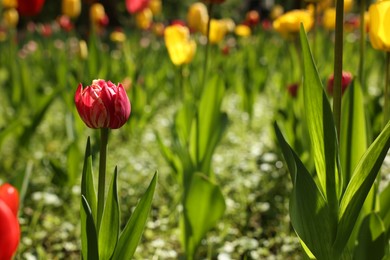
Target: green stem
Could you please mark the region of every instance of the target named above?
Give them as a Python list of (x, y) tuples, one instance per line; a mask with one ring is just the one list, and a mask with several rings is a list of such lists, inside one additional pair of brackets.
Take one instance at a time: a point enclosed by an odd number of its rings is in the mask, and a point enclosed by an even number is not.
[(203, 76), (202, 80), (201, 91), (199, 94), (198, 98), (200, 98), (200, 95), (203, 90), (204, 86), (205, 87), (207, 76), (207, 71), (209, 55), (210, 43), (209, 39), (210, 29), (213, 12), (213, 3), (209, 3), (208, 8), (209, 18), (207, 22), (206, 37), (207, 39), (205, 51), (205, 57), (203, 65)]
[(97, 231), (99, 232), (102, 217), (103, 213), (105, 198), (105, 187), (106, 167), (107, 147), (108, 141), (108, 137), (109, 129), (107, 128), (101, 128), (100, 145), (100, 154), (99, 167), (98, 188), (98, 192), (97, 213)]
[(335, 39), (334, 62), (334, 81), (333, 104), (333, 112), (339, 143), (340, 145), (340, 135), (341, 113), (341, 108), (342, 96), (341, 89), (342, 77), (343, 55), (343, 28), (344, 12), (343, 8), (344, 4), (344, 0), (338, 0), (336, 4), (336, 24)]
[(360, 5), (360, 22), (361, 20), (360, 27), (360, 50), (359, 69), (358, 74), (360, 83), (364, 91), (365, 90), (366, 90), (364, 81), (365, 79), (364, 71), (365, 57), (366, 34), (366, 25), (364, 21), (364, 18), (366, 6), (366, 0), (361, 0)]
[(389, 96), (390, 74), (390, 52), (386, 52), (386, 56), (385, 73), (386, 74), (385, 79), (384, 98), (383, 120), (383, 127), (386, 125), (389, 120), (390, 111), (389, 110)]

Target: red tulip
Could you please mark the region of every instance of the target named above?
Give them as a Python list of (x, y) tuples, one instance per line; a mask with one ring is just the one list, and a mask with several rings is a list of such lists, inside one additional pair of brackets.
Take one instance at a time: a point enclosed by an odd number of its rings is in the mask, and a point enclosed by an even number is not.
[(149, 4), (149, 0), (126, 0), (126, 8), (128, 12), (132, 14), (135, 13), (139, 12), (146, 8)]
[(17, 9), (20, 15), (23, 16), (34, 16), (40, 13), (44, 4), (45, 0), (18, 0), (18, 5)]
[[(343, 95), (345, 91), (352, 81), (353, 77), (351, 73), (343, 71), (342, 74), (342, 81), (341, 85), (342, 89), (342, 93)], [(334, 81), (334, 76), (333, 74), (328, 78), (327, 90), (329, 94), (333, 95)]]
[(18, 210), (19, 206), (19, 194), (17, 189), (11, 185), (7, 183), (6, 183), (0, 186), (0, 200), (2, 200), (11, 210), (15, 216), (16, 218)]
[(17, 218), (12, 211), (4, 201), (0, 199), (0, 260), (10, 260), (15, 252), (19, 243), (20, 237), (20, 230), (19, 223)]
[(120, 82), (117, 86), (111, 82), (99, 79), (93, 81), (91, 86), (87, 86), (84, 90), (81, 82), (76, 91), (74, 100), (79, 114), (81, 118), (89, 128), (106, 128), (117, 129), (124, 125), (130, 116), (131, 109), (131, 105), (126, 92)]
[(297, 97), (298, 89), (299, 89), (299, 85), (298, 83), (295, 83), (288, 85), (287, 89), (289, 94), (290, 94), (290, 96), (294, 98)]
[(252, 27), (256, 26), (259, 22), (260, 20), (260, 16), (258, 12), (259, 11), (254, 10), (250, 10), (246, 15), (246, 17), (244, 23), (249, 26)]

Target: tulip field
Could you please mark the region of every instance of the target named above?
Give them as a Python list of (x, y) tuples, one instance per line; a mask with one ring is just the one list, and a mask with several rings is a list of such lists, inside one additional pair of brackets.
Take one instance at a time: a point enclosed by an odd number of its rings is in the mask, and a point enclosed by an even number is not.
[(1, 0), (0, 9), (0, 260), (23, 259), (183, 259), (187, 260), (208, 259), (225, 260), (254, 259), (388, 259), (390, 255), (390, 91), (390, 0), (350, 0), (264, 1), (208, 0), (201, 1), (141, 0), (96, 1), (86, 0)]

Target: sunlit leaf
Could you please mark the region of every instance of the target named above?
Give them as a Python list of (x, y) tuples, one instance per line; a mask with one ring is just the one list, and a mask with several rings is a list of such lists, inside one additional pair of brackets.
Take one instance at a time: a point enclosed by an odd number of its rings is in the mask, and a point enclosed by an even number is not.
[(99, 256), (102, 260), (110, 258), (114, 252), (118, 239), (119, 235), (120, 223), (120, 213), (118, 200), (117, 181), (117, 166), (115, 169), (108, 192), (103, 212), (102, 219), (99, 231), (99, 236), (98, 240), (99, 248)]
[(113, 256), (113, 259), (131, 259), (135, 251), (140, 240), (148, 217), (151, 207), (153, 197), (157, 181), (157, 174), (156, 172), (148, 188), (140, 200), (121, 234), (120, 235), (118, 243)]
[(83, 249), (82, 250), (83, 259), (90, 260), (95, 259), (99, 259), (98, 253), (98, 249), (97, 234), (92, 213), (86, 198), (82, 194), (81, 199), (81, 219), (82, 233), (81, 240)]

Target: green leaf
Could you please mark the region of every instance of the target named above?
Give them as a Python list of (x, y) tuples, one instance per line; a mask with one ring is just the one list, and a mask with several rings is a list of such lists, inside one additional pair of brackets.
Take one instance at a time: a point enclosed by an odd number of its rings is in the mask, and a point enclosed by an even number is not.
[(118, 239), (119, 235), (120, 223), (120, 214), (117, 191), (117, 166), (115, 169), (108, 192), (106, 200), (102, 217), (102, 221), (100, 226), (98, 242), (99, 244), (99, 253), (100, 259), (110, 259), (110, 258), (114, 252)]
[[(88, 137), (86, 146), (82, 176), (81, 185), (81, 194), (82, 198), (84, 198), (86, 203), (88, 204), (88, 208), (91, 213), (91, 217), (92, 221), (96, 221), (96, 194), (94, 186), (92, 171), (92, 156), (91, 151), (90, 138)], [(88, 239), (89, 234), (88, 233), (89, 217), (85, 211), (83, 203), (81, 206), (81, 227), (82, 253), (84, 259), (93, 259), (88, 257), (89, 247), (89, 243), (91, 243)], [(96, 242), (96, 252), (97, 250), (97, 240)]]
[(347, 89), (343, 96), (342, 109), (340, 153), (340, 159), (342, 167), (344, 190), (348, 183), (354, 170), (360, 159), (367, 149), (367, 141), (366, 124), (363, 95), (361, 88), (357, 81), (354, 81), (352, 85)]
[(82, 194), (81, 199), (81, 215), (82, 235), (81, 239), (82, 245), (82, 253), (83, 259), (88, 260), (99, 260), (98, 249), (97, 234), (92, 214), (91, 209), (86, 199)]
[(205, 176), (197, 172), (193, 177), (188, 191), (187, 191), (184, 203), (184, 212), (183, 212), (185, 220), (191, 229), (186, 231), (186, 252), (187, 256), (193, 256), (199, 244), (209, 230), (215, 226), (223, 215), (226, 207), (223, 195), (218, 185), (212, 182)]
[(380, 217), (374, 212), (370, 213), (372, 214), (367, 215), (363, 221), (359, 232), (358, 239), (358, 243), (355, 248), (353, 260), (364, 260), (368, 259), (373, 260), (380, 260), (384, 258), (387, 242), (385, 228), (383, 223)]
[(78, 178), (80, 173), (79, 164), (79, 158), (81, 157), (81, 153), (78, 147), (77, 142), (73, 142), (69, 147), (67, 153), (67, 165), (66, 170), (67, 168), (68, 183), (66, 183), (70, 186), (73, 186)]
[(285, 140), (277, 125), (275, 123), (275, 132), (291, 175), (293, 183), (293, 188), (290, 200), (290, 216), (293, 227), (299, 237), (304, 243), (313, 255), (320, 259), (331, 259), (335, 256), (332, 254), (333, 232), (333, 225), (331, 217), (331, 212), (324, 197), (312, 177), (296, 154)]
[(384, 159), (390, 146), (390, 122), (389, 122), (368, 149), (359, 162), (355, 169), (352, 177), (340, 202), (339, 221), (336, 240), (335, 239), (334, 247), (336, 251), (342, 251), (349, 238), (365, 200), (371, 188), (380, 169)]
[(137, 206), (132, 214), (123, 231), (120, 235), (118, 243), (113, 256), (113, 259), (131, 259), (141, 238), (150, 210), (155, 189), (157, 181), (158, 174), (156, 172), (148, 188), (145, 193), (140, 200)]
[(380, 202), (380, 216), (383, 220), (385, 227), (386, 230), (389, 230), (390, 226), (390, 184), (388, 184), (384, 190), (380, 193), (380, 198), (379, 196)]
[(333, 115), (328, 100), (317, 71), (310, 49), (306, 34), (301, 24), (300, 36), (302, 47), (304, 71), (303, 78), (304, 107), (307, 125), (309, 132), (316, 170), (321, 189), (332, 211), (335, 212), (335, 220), (338, 208), (338, 198), (341, 192), (341, 181), (336, 166), (338, 163), (337, 142), (335, 125), (333, 119)]

